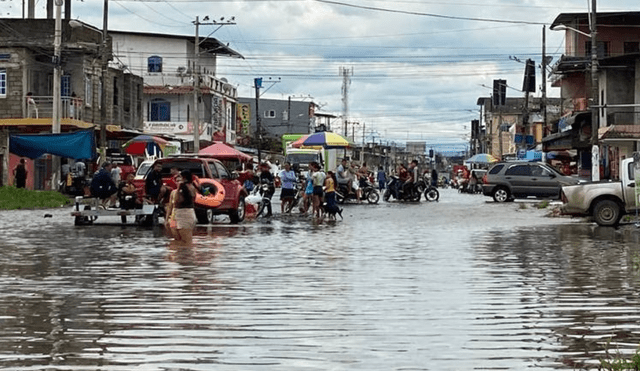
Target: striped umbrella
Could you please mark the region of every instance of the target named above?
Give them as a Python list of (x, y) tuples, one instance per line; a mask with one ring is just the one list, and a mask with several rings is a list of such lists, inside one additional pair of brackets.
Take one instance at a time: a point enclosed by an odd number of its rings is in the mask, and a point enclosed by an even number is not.
[(317, 132), (309, 135), (307, 138), (302, 141), (301, 145), (306, 147), (311, 146), (321, 146), (325, 148), (345, 148), (353, 146), (353, 143), (346, 138), (336, 133), (330, 132)]

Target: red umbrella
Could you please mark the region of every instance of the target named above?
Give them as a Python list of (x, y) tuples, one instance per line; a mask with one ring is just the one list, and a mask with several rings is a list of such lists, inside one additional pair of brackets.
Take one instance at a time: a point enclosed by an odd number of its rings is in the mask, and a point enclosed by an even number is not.
[(124, 144), (122, 147), (127, 154), (134, 155), (144, 155), (146, 150), (150, 154), (154, 153), (157, 149), (164, 152), (164, 149), (169, 142), (161, 138), (155, 136), (145, 135), (138, 135)]
[(252, 161), (252, 157), (225, 144), (221, 142), (216, 142), (212, 145), (207, 147), (200, 150), (197, 154), (204, 155), (208, 155), (212, 157), (216, 158), (220, 160), (225, 160), (236, 159), (242, 162)]

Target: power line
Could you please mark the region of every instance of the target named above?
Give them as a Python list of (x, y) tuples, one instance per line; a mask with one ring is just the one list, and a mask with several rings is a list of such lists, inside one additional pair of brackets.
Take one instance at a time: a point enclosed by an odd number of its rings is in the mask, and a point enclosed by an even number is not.
[(483, 18), (453, 16), (429, 13), (391, 9), (357, 5), (334, 1), (328, 0), (314, 0), (317, 2), (342, 6), (375, 11), (404, 14), (410, 15), (432, 17), (437, 18), (457, 20), (461, 20), (485, 22), (514, 24), (527, 25), (550, 25), (547, 23), (526, 21), (506, 20)]

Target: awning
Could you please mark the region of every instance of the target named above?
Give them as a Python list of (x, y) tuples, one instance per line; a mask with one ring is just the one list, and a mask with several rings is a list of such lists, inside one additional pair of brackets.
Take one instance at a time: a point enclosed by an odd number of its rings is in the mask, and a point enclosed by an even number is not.
[(640, 140), (640, 125), (614, 125), (598, 129), (598, 136), (599, 140), (634, 140), (632, 141)]
[(72, 133), (48, 134), (38, 134), (10, 135), (10, 152), (14, 154), (32, 159), (38, 158), (44, 154), (50, 154), (78, 160), (85, 159), (94, 159), (96, 157), (96, 150), (95, 135), (93, 130), (84, 130)]
[(553, 151), (567, 150), (572, 149), (572, 141), (573, 133), (570, 131), (564, 131), (566, 132), (555, 133), (547, 136), (542, 139), (543, 150), (544, 152)]

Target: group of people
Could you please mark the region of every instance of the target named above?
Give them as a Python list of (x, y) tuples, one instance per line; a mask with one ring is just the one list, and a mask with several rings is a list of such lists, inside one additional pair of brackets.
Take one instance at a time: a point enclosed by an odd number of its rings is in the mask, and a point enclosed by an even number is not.
[[(325, 173), (318, 162), (313, 162), (309, 164), (309, 171), (304, 182), (304, 189), (299, 210), (301, 214), (306, 214), (311, 207), (313, 217), (323, 219), (325, 215), (324, 210), (338, 210), (335, 195), (336, 185), (337, 183), (335, 173), (331, 171)], [(292, 207), (298, 191), (296, 187), (298, 182), (298, 176), (294, 170), (291, 163), (285, 161), (284, 168), (277, 174), (281, 183), (281, 190), (280, 197), (282, 214), (291, 213)], [(266, 163), (261, 163), (258, 168), (259, 172), (255, 180), (261, 184), (268, 184), (267, 193), (264, 197), (271, 198), (275, 192), (275, 185), (274, 187), (275, 176), (271, 171), (271, 167)], [(268, 203), (266, 217), (272, 216), (272, 211), (270, 203)], [(328, 218), (335, 218), (335, 212), (330, 212)]]
[(131, 209), (141, 207), (142, 203), (157, 204), (164, 208), (165, 224), (175, 241), (180, 244), (190, 245), (192, 241), (193, 230), (196, 224), (195, 206), (196, 189), (192, 173), (188, 170), (171, 169), (171, 178), (165, 183), (162, 178), (162, 164), (156, 164), (145, 180), (145, 200), (138, 197), (136, 186), (133, 182), (134, 174), (128, 174), (126, 181), (116, 184), (112, 175), (113, 163), (105, 162), (93, 178), (90, 186), (91, 194), (101, 200), (101, 208), (106, 209), (116, 207), (116, 201), (120, 203), (119, 207), (123, 209)]
[[(358, 203), (362, 202), (362, 188), (366, 187), (370, 172), (366, 162), (363, 162), (361, 166), (357, 168), (353, 161), (349, 166), (346, 159), (343, 158), (340, 165), (337, 167), (336, 174), (337, 184), (346, 188), (348, 194), (355, 193), (355, 196)], [(383, 180), (382, 183), (386, 182), (386, 177), (382, 171)], [(380, 170), (377, 177), (380, 184)]]

